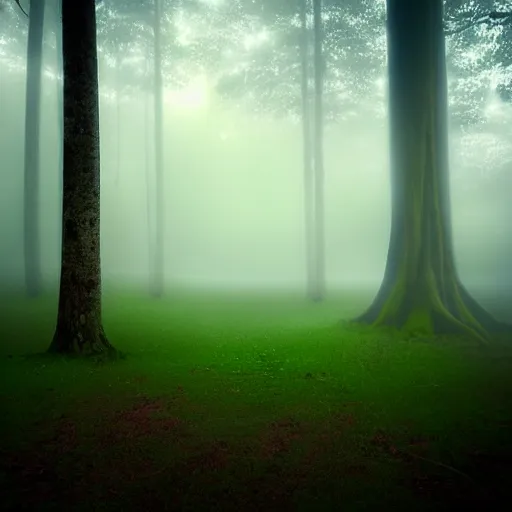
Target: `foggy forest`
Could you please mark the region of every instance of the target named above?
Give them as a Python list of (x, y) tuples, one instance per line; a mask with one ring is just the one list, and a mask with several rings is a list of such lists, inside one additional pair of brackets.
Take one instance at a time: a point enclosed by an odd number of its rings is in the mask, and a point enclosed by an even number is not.
[(224, 511), (447, 510), (478, 506), (491, 511), (512, 500), (512, 6), (511, 0), (0, 0), (0, 402), (3, 413), (0, 441), (0, 488), (5, 510), (220, 510)]

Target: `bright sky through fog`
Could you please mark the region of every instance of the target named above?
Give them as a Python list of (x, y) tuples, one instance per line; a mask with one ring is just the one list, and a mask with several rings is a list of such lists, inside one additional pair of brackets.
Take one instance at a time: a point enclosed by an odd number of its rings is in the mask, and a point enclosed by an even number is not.
[(224, 4), (226, 0), (198, 0), (199, 2), (207, 5), (211, 5), (218, 6)]
[(179, 107), (194, 109), (205, 107), (208, 103), (209, 97), (209, 86), (207, 78), (204, 76), (199, 76), (192, 80), (187, 87), (180, 89), (165, 89), (164, 101), (169, 104)]
[(260, 31), (253, 34), (249, 34), (245, 37), (244, 42), (244, 47), (246, 50), (250, 50), (259, 46), (260, 46), (269, 40), (270, 36), (267, 30), (264, 29)]

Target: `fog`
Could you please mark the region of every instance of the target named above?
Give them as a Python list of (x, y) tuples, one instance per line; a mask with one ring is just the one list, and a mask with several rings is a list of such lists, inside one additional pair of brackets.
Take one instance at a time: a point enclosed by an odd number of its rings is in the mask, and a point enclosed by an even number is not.
[[(426, 210), (445, 206), (443, 175), (430, 173), (435, 167), (439, 107), (428, 111), (440, 97), (429, 87), (437, 82), (442, 1), (328, 0), (74, 0), (46, 0), (41, 74), (37, 73), (38, 51), (28, 60), (28, 19), (18, 8), (42, 7), (43, 0), (0, 0), (0, 462), (2, 510), (384, 510), (496, 510), (510, 498), (512, 449), (512, 81), (512, 14), (510, 1), (445, 0), (445, 30), (466, 27), (447, 37), (450, 220)], [(386, 2), (395, 58), (393, 71), (415, 82), (409, 94), (404, 81), (392, 89), (402, 126), (423, 131), (426, 143), (398, 150), (400, 164), (417, 154), (421, 161), (403, 181), (415, 195), (398, 213), (419, 212), (411, 222), (399, 222), (407, 231), (393, 248), (388, 278), (377, 295), (385, 273), (391, 223), (391, 183), (387, 97)], [(325, 236), (325, 291), (321, 264), (306, 257), (320, 237), (306, 241), (306, 208), (305, 177), (302, 117), (314, 117), (313, 85), (322, 92)], [(97, 270), (97, 146), (85, 147), (97, 133), (89, 124), (81, 134), (74, 121), (83, 117), (90, 84), (75, 81), (89, 75), (87, 43), (96, 4), (101, 170), (101, 288)], [(65, 260), (61, 280), (62, 170), (62, 86), (58, 10), (65, 5), (67, 59), (76, 97), (68, 103), (66, 149), (92, 149), (90, 169), (67, 153)], [(39, 172), (26, 150), (35, 139), (26, 135), (27, 69), (42, 78)], [(163, 75), (163, 191), (155, 190), (159, 171), (159, 74)], [(160, 191), (164, 199), (164, 291), (160, 271)], [(453, 275), (450, 248), (443, 246), (435, 255), (434, 239), (443, 244), (451, 227), (458, 276)], [(33, 190), (38, 189), (39, 233), (34, 225)], [(406, 120), (405, 109), (413, 107), (419, 118)], [(303, 95), (306, 73), (312, 90)], [(314, 40), (309, 56), (299, 52)], [(428, 63), (424, 76), (416, 63)], [(418, 138), (394, 136), (400, 143)], [(417, 248), (431, 251), (424, 259)]]
[[(255, 112), (247, 103), (219, 97), (212, 76), (192, 74), (180, 88), (166, 83), (164, 97), (165, 197), (165, 270), (168, 290), (177, 285), (245, 287), (304, 287), (305, 277), (302, 141), (302, 130), (298, 116), (280, 116), (267, 112)], [(363, 115), (325, 124), (325, 156), (326, 272), (328, 290), (347, 287), (377, 288), (384, 272), (390, 225), (390, 190), (387, 117)], [(116, 76), (100, 53), (99, 72), (100, 83), (102, 268), (105, 287), (115, 284), (145, 284), (148, 280), (148, 199), (153, 193), (153, 96), (143, 90), (121, 92), (118, 109), (116, 102)], [(480, 127), (470, 127), (462, 133), (459, 128), (450, 132), (452, 219), (457, 262), (462, 279), (471, 289), (484, 287), (491, 292), (510, 282), (510, 189), (506, 190), (502, 160), (483, 155), (487, 149)], [(23, 178), (25, 94), (25, 36), (19, 36), (19, 55), (0, 54), (1, 77), (0, 100), (0, 277), (4, 285), (23, 286)], [(52, 33), (45, 35), (41, 144), (41, 180), (40, 215), (43, 275), (46, 286), (53, 288), (59, 276), (59, 224), (57, 87)], [(368, 103), (381, 101), (387, 85), (382, 83), (367, 95)], [(489, 94), (482, 105), (499, 103), (498, 112), (509, 112), (510, 108)], [(495, 138), (511, 124), (502, 123), (487, 130)], [(282, 81), (296, 79), (282, 75)], [(476, 157), (463, 153), (476, 152)]]

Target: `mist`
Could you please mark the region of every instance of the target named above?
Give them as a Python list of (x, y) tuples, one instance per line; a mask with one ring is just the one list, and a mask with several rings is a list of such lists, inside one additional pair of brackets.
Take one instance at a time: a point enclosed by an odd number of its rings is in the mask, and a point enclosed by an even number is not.
[[(216, 93), (214, 80), (204, 75), (192, 76), (181, 88), (164, 85), (165, 209), (165, 277), (167, 290), (176, 286), (244, 288), (304, 288), (305, 263), (301, 125), (299, 119), (256, 112), (240, 102), (225, 100)], [(328, 290), (361, 288), (375, 290), (383, 277), (390, 227), (390, 185), (388, 131), (385, 117), (361, 116), (326, 125), (324, 146), (325, 156), (326, 274)], [(102, 269), (106, 289), (111, 285), (143, 285), (148, 279), (148, 197), (153, 197), (153, 99), (147, 91), (121, 91), (117, 109), (115, 73), (100, 58), (101, 197)], [(461, 277), (468, 286), (492, 295), (499, 285), (510, 284), (508, 265), (511, 253), (509, 221), (510, 197), (502, 176), (485, 161), (479, 167), (463, 153), (460, 131), (451, 129), (450, 135), (452, 215), (456, 257)], [(0, 274), (2, 282), (19, 288), (23, 282), (23, 171), (25, 79), (24, 55), (1, 55), (2, 74), (0, 99), (2, 175), (0, 194)], [(58, 159), (57, 77), (55, 67), (55, 49), (46, 43), (43, 58), (40, 217), (43, 277), (47, 287), (53, 289), (58, 281), (60, 258)], [(387, 85), (382, 83), (366, 96), (368, 103), (378, 104)], [(480, 127), (466, 129), (464, 135), (478, 141)], [(497, 111), (510, 113), (510, 107), (500, 102)], [(23, 48), (27, 41), (19, 35), (19, 48)], [(293, 75), (281, 79), (293, 82)]]
[(257, 0), (0, 0), (0, 479), (2, 510), (127, 510), (319, 511), (500, 509), (510, 499), (512, 448), (512, 225), (512, 13), (508, 2), (441, 0)]

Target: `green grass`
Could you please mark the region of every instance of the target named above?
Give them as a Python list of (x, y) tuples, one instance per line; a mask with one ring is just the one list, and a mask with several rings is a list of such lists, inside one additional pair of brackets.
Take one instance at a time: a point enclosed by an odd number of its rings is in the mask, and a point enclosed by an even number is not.
[(2, 417), (0, 432), (0, 492), (5, 501), (1, 510), (163, 510), (278, 511), (447, 510), (479, 505), (491, 511), (498, 499), (511, 500), (512, 410), (512, 352), (506, 347), (477, 348), (444, 340), (410, 341), (393, 332), (380, 332), (339, 324), (361, 311), (372, 297), (354, 293), (334, 296), (322, 304), (310, 304), (295, 294), (178, 293), (161, 301), (121, 292), (104, 297), (104, 324), (111, 343), (127, 354), (127, 359), (107, 364), (61, 358), (23, 356), (44, 351), (50, 343), (56, 317), (56, 297), (28, 300), (15, 296), (0, 301), (0, 394)]

